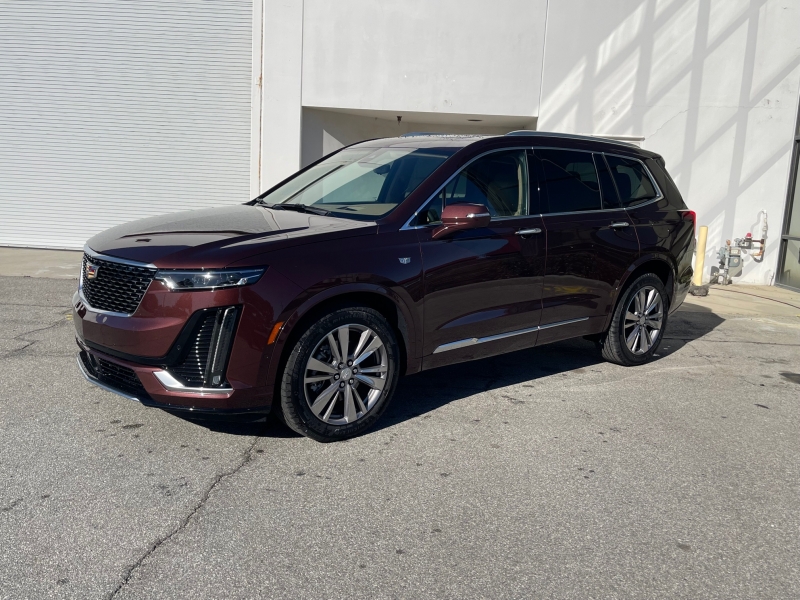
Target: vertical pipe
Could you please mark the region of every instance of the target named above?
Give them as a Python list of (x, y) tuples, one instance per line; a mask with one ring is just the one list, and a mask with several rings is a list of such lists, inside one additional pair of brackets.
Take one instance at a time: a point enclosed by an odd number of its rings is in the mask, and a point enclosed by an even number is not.
[(708, 227), (706, 226), (701, 226), (699, 230), (696, 251), (695, 267), (692, 282), (693, 286), (701, 286), (702, 284), (704, 261), (707, 243)]

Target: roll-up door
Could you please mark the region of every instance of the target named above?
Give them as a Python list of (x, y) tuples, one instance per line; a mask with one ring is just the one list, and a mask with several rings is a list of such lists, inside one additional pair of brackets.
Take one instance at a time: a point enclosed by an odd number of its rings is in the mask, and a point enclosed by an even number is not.
[(245, 202), (249, 196), (250, 119), (253, 0), (30, 0), (0, 2), (0, 245), (79, 249), (89, 237), (111, 226), (139, 218), (175, 211)]

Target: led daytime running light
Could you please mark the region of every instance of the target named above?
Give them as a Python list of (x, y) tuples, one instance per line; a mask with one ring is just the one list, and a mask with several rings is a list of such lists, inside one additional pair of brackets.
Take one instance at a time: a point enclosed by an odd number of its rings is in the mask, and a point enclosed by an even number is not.
[(154, 278), (162, 282), (172, 291), (205, 290), (234, 287), (239, 287), (252, 284), (258, 281), (266, 269), (261, 268), (249, 268), (244, 269), (196, 270), (159, 270)]

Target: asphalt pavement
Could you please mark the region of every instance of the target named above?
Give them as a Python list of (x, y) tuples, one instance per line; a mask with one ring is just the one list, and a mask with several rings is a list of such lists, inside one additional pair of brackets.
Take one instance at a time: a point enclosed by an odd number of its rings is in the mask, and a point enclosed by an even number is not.
[(92, 387), (77, 371), (70, 304), (75, 281), (0, 276), (0, 598), (795, 598), (800, 585), (800, 304), (761, 299), (755, 311), (746, 299), (713, 288), (709, 298), (692, 299), (671, 319), (656, 362), (629, 369), (605, 363), (591, 342), (570, 341), (403, 378), (395, 399), (378, 428), (355, 440), (325, 445), (291, 434), (274, 424), (197, 424)]

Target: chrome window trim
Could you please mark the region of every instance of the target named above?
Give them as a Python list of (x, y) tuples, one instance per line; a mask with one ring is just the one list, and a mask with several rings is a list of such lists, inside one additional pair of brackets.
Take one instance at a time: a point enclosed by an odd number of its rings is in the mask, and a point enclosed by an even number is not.
[(142, 402), (142, 400), (135, 396), (124, 392), (101, 382), (89, 374), (86, 370), (79, 355), (76, 359), (81, 373), (87, 381), (96, 386), (107, 391), (137, 402)]
[[(400, 229), (400, 231), (423, 229), (436, 226), (436, 223), (424, 225), (410, 225), (416, 219), (423, 208), (447, 186), (455, 177), (476, 160), (493, 153), (515, 150), (527, 151), (531, 148), (528, 146), (514, 146), (489, 150), (473, 157), (450, 176), (427, 198), (421, 203), (419, 207), (405, 223)], [(493, 217), (491, 222), (502, 220), (525, 218), (533, 215), (514, 215), (499, 217)], [(528, 210), (530, 207), (530, 192), (528, 189)], [(530, 174), (528, 171), (528, 178), (530, 182)]]
[(559, 213), (543, 213), (537, 216), (546, 217), (557, 216), (578, 215), (593, 214), (597, 213), (614, 212), (618, 212), (622, 210), (622, 206), (618, 208), (610, 209), (601, 209), (585, 211), (557, 212)]
[[(86, 243), (83, 249), (85, 254), (95, 259), (121, 264), (151, 269), (155, 269), (157, 274), (158, 268), (151, 263), (144, 263), (115, 257), (102, 254), (94, 251)], [(135, 309), (132, 313), (124, 313), (120, 312), (103, 310), (92, 307), (82, 292), (84, 275), (82, 266), (80, 275), (78, 279), (78, 289), (79, 297), (86, 309), (94, 313), (104, 315), (118, 317), (130, 317), (135, 313)], [(137, 308), (141, 305), (141, 299)], [(153, 279), (155, 281), (155, 273)]]
[(564, 150), (619, 157), (628, 160), (639, 162), (647, 175), (658, 194), (657, 197), (647, 201), (627, 207), (621, 206), (617, 208), (592, 210), (588, 211), (577, 211), (546, 213), (539, 214), (540, 217), (561, 216), (587, 214), (610, 212), (616, 212), (622, 210), (636, 209), (661, 200), (665, 197), (662, 192), (647, 166), (639, 159), (634, 157), (606, 152), (596, 151), (581, 149), (576, 149), (542, 146), (533, 146), (532, 150), (540, 149), (545, 150)]
[(197, 393), (207, 395), (225, 395), (233, 392), (233, 388), (229, 387), (212, 388), (198, 387), (190, 387), (186, 386), (176, 379), (172, 374), (165, 370), (157, 370), (152, 373), (164, 387), (167, 391), (178, 392)]
[(590, 317), (579, 318), (532, 327), (479, 338), (468, 338), (440, 345), (434, 350), (432, 354), (442, 353), (447, 351), (488, 342), (495, 341), (559, 326), (585, 321)]
[[(541, 146), (533, 144), (529, 146), (501, 148), (487, 151), (474, 157), (454, 173), (427, 198), (399, 230), (403, 231), (423, 229), (437, 226), (437, 223), (417, 226), (410, 225), (418, 216), (423, 207), (424, 207), (449, 184), (451, 180), (470, 164), (476, 160), (491, 153), (508, 150), (558, 150), (563, 150), (617, 157), (638, 162), (646, 173), (658, 195), (653, 199), (634, 205), (608, 209), (601, 209), (586, 211), (576, 211), (545, 213), (499, 217), (493, 217), (492, 222), (517, 218), (536, 217), (562, 216), (624, 211), (635, 209), (657, 202), (665, 198), (663, 193), (649, 169), (643, 161), (635, 157), (612, 153), (593, 150), (565, 148), (561, 147)], [(528, 197), (529, 208), (531, 202)], [(528, 175), (530, 181), (530, 171)]]

